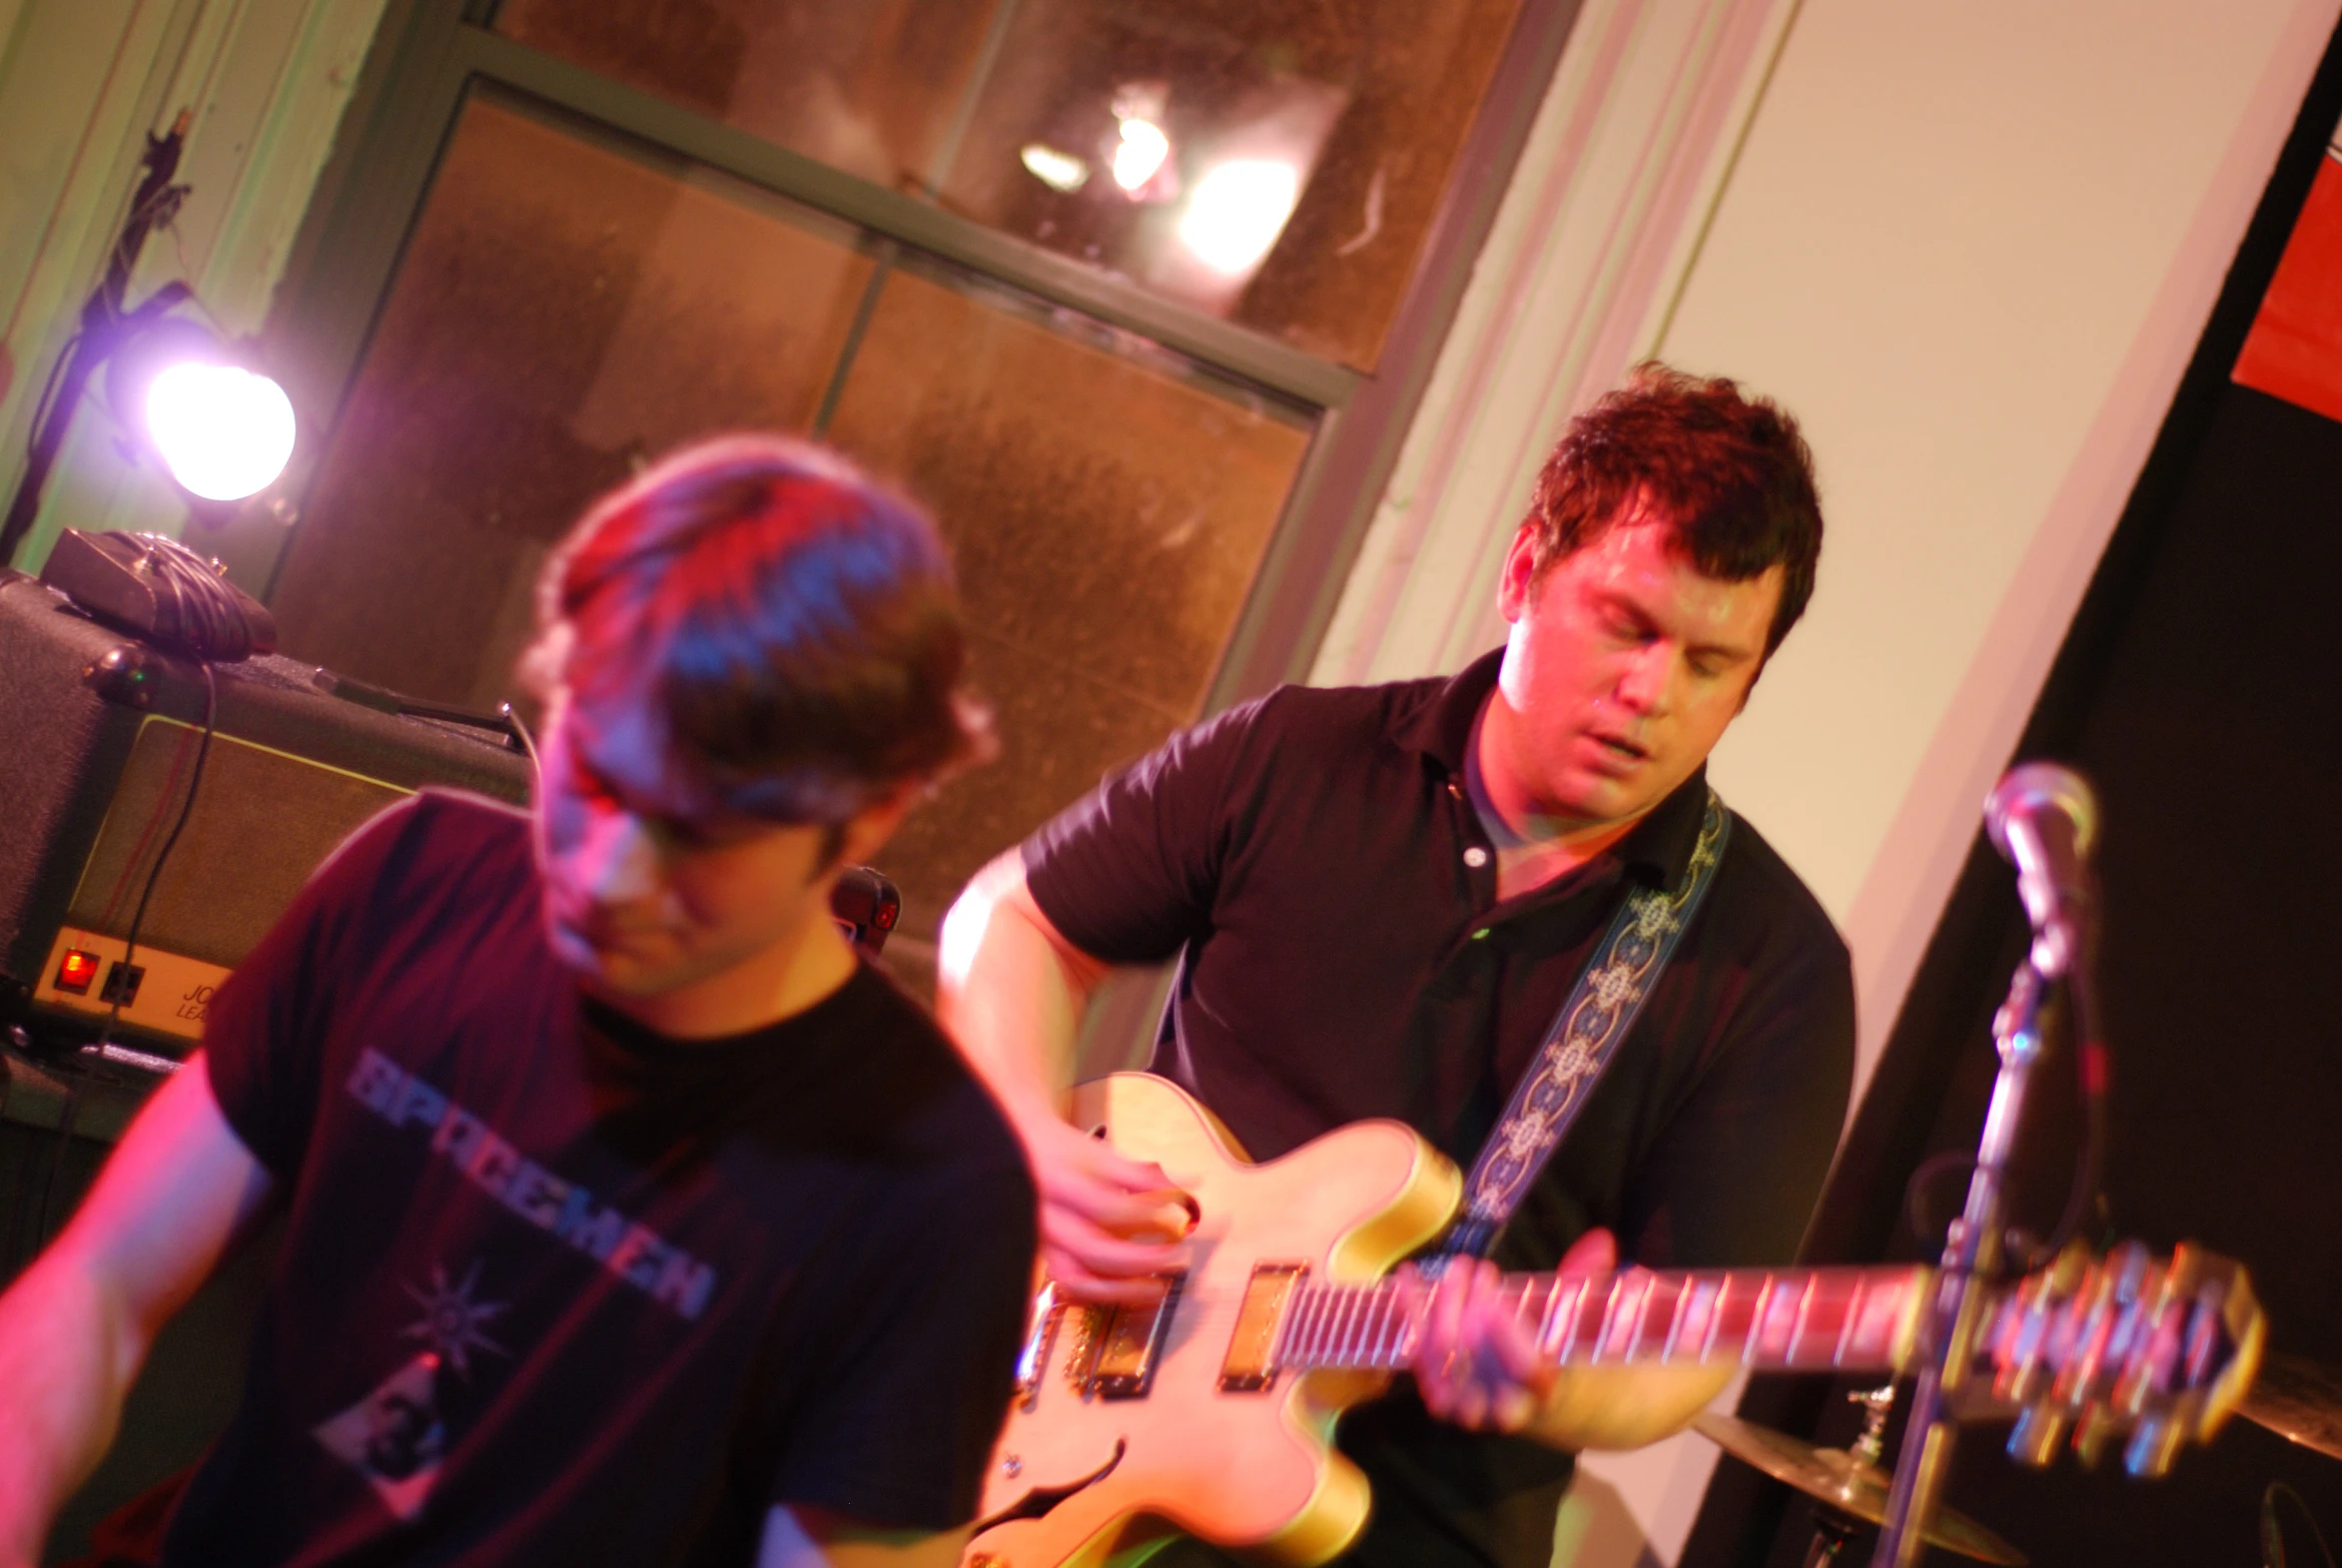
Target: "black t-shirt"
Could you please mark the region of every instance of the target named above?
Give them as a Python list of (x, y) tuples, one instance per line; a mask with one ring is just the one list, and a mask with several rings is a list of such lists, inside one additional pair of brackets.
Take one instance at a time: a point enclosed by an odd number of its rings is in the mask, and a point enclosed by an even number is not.
[[(1144, 963), (1186, 954), (1156, 1068), (1198, 1095), (1259, 1161), (1362, 1117), (1398, 1117), (1468, 1168), (1623, 897), (1622, 880), (1672, 885), (1689, 862), (1705, 801), (1704, 775), (1661, 802), (1614, 849), (1550, 885), (1500, 903), (1494, 852), (1461, 786), (1473, 721), (1497, 674), (1494, 654), (1451, 679), (1333, 690), (1286, 687), (1179, 736), (1073, 807), (1026, 842), (1024, 859), (1034, 899), (1071, 942), (1103, 960)], [(1657, 1267), (1752, 1265), (1790, 1260), (1830, 1163), (1850, 1090), (1854, 1027), (1850, 958), (1824, 911), (1760, 835), (1738, 817), (1714, 882), (1639, 1020), (1503, 1236), (1495, 1260), (1509, 1269), (1550, 1269), (1583, 1229), (1611, 1227), (1628, 1259)], [(1347, 1416), (1340, 1440), (1373, 1481), (1376, 1511), (1356, 1561), (1544, 1564), (1571, 1458), (1524, 1439), (1474, 1436), (1432, 1420), (1404, 1381), (1393, 1395)]]
[(426, 793), (384, 814), (336, 854), (212, 1004), (205, 1042), (212, 1087), (235, 1133), (278, 1179), (289, 1228), (261, 1318), (243, 1407), (179, 1505), (163, 1559), (173, 1564), (747, 1562), (772, 1503), (808, 1503), (878, 1525), (933, 1531), (968, 1521), (1007, 1399), (1035, 1247), (1033, 1186), (1012, 1133), (948, 1042), (917, 1007), (867, 968), (808, 1012), (725, 1041), (672, 1043), (583, 998), (546, 943), (525, 817), (482, 801)]

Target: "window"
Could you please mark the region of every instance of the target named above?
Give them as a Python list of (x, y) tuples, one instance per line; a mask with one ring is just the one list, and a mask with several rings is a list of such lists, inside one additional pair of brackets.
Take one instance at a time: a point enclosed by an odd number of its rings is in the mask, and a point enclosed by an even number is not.
[[(971, 611), (977, 685), (1000, 714), (1005, 755), (918, 813), (884, 858), (907, 897), (901, 944), (913, 963), (966, 875), (1115, 766), (1237, 693), (1298, 672), (1361, 507), (1329, 522), (1310, 506), (1357, 472), (1378, 427), (1359, 410), (1426, 357), (1424, 257), (1469, 255), (1452, 188), (1483, 96), (1502, 65), (1539, 90), (1552, 62), (1507, 57), (1519, 0), (1033, 0), (819, 3), (815, 0), (509, 0), (494, 13), (421, 0), (378, 42), (348, 145), (321, 194), (275, 330), (340, 401), (270, 593), (288, 651), (399, 691), (479, 707), (504, 699), (541, 559), (589, 498), (668, 446), (713, 430), (757, 425), (819, 434), (933, 506), (953, 543)], [(1553, 53), (1567, 27), (1533, 4)]]

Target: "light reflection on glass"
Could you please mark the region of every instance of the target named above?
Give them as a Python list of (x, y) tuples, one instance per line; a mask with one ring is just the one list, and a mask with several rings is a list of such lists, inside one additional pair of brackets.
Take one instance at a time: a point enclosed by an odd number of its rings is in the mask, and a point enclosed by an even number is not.
[(1121, 121), (1119, 145), (1114, 155), (1113, 168), (1116, 183), (1126, 192), (1136, 195), (1154, 178), (1170, 155), (1171, 143), (1161, 128), (1146, 119), (1135, 117)]
[(1051, 189), (1065, 194), (1080, 190), (1090, 177), (1090, 168), (1082, 159), (1040, 143), (1029, 143), (1021, 150), (1020, 158), (1026, 169)]
[(1300, 186), (1300, 174), (1289, 164), (1268, 160), (1237, 160), (1212, 167), (1198, 183), (1178, 224), (1178, 237), (1208, 268), (1224, 277), (1240, 278), (1249, 274), (1265, 256), (1294, 208)]

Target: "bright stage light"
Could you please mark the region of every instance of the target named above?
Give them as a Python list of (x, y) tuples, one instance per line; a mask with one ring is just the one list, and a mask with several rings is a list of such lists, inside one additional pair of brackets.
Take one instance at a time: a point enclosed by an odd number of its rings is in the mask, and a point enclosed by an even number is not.
[(1155, 176), (1169, 156), (1171, 145), (1166, 133), (1150, 120), (1137, 116), (1121, 120), (1120, 141), (1113, 158), (1113, 175), (1118, 185), (1126, 192), (1137, 192)]
[(1231, 276), (1243, 274), (1258, 263), (1270, 249), (1297, 202), (1300, 175), (1291, 164), (1272, 160), (1239, 160), (1220, 164), (1208, 170), (1197, 184), (1177, 225), (1178, 238), (1195, 256), (1214, 271)]
[(282, 473), (295, 443), (295, 414), (289, 398), (278, 383), (235, 366), (184, 360), (156, 374), (145, 398), (146, 430), (179, 484), (200, 497), (223, 501), (241, 499), (266, 487)]

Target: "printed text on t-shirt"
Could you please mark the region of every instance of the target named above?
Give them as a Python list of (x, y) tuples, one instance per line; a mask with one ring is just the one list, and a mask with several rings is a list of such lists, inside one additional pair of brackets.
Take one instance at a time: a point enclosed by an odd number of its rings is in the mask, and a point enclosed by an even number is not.
[(699, 1317), (716, 1284), (715, 1270), (614, 1208), (600, 1204), (589, 1190), (541, 1169), (473, 1114), (449, 1100), (446, 1095), (370, 1048), (364, 1050), (346, 1086), (353, 1097), (394, 1128), (417, 1127), (430, 1134), (430, 1149), (482, 1190), (516, 1214), (584, 1254), (689, 1320)]

